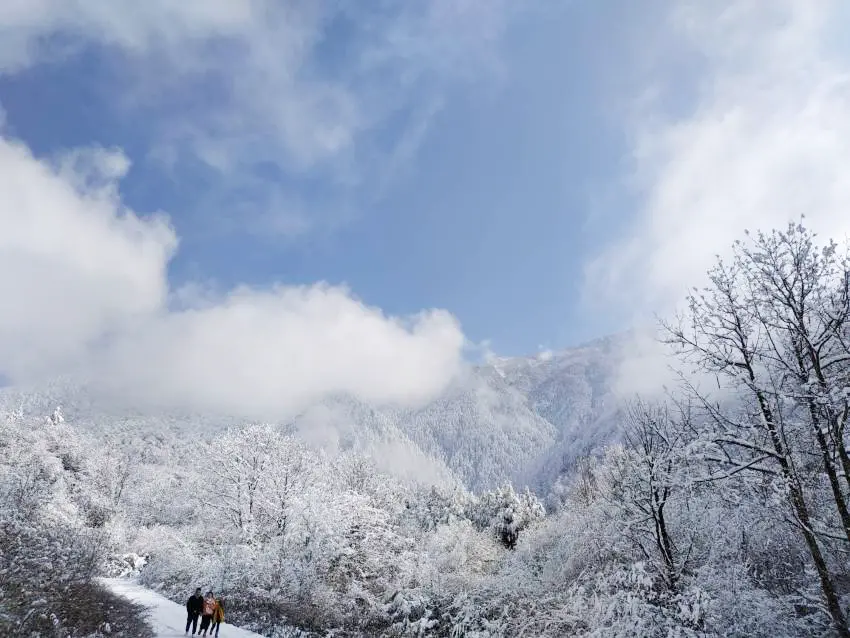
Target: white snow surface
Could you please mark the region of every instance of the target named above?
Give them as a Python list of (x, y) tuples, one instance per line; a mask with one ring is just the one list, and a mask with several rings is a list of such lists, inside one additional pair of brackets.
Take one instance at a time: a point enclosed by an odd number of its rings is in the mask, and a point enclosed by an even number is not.
[[(118, 578), (104, 578), (101, 582), (115, 593), (143, 605), (149, 609), (148, 620), (155, 632), (156, 638), (175, 638), (184, 636), (186, 620), (186, 610), (182, 605), (175, 603), (161, 595), (142, 586), (130, 579)], [(225, 622), (221, 627), (219, 633), (219, 638), (263, 638), (258, 634), (235, 627)]]

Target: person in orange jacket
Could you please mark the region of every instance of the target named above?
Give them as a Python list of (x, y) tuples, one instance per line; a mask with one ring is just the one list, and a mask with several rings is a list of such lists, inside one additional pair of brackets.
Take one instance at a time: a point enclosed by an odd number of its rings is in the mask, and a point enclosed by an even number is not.
[(212, 635), (212, 629), (215, 628), (215, 637), (218, 638), (219, 627), (224, 621), (224, 600), (220, 598), (216, 598), (212, 621), (212, 625), (210, 629), (210, 635)]

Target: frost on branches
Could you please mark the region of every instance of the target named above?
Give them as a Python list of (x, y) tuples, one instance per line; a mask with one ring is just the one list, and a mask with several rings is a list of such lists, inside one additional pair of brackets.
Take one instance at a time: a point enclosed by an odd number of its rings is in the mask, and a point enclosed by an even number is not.
[(115, 596), (98, 585), (93, 579), (104, 568), (112, 539), (103, 527), (103, 500), (96, 488), (97, 465), (95, 455), (85, 458), (77, 435), (59, 419), (31, 418), (16, 410), (6, 419), (0, 419), (0, 634), (7, 636), (119, 636), (152, 636), (142, 619), (142, 609)]
[(746, 242), (736, 242), (731, 263), (720, 262), (709, 272), (711, 286), (690, 296), (688, 316), (668, 326), (669, 340), (692, 364), (715, 378), (722, 395), (714, 398), (691, 383), (684, 390), (701, 409), (703, 418), (694, 426), (694, 438), (700, 443), (708, 481), (743, 476), (743, 480), (755, 478), (764, 491), (764, 497), (803, 543), (807, 569), (815, 572), (817, 587), (799, 605), (827, 613), (833, 633), (849, 637), (844, 599), (847, 579), (846, 553), (850, 546), (850, 463), (845, 436), (848, 413), (847, 383), (850, 370), (850, 261), (833, 242), (819, 247), (813, 234), (801, 225), (791, 225), (784, 232), (760, 233)]
[[(784, 231), (755, 235), (737, 244), (731, 261), (716, 264), (706, 289), (693, 292), (684, 315), (666, 324), (666, 338), (678, 357), (682, 380), (661, 403), (635, 398), (622, 406), (617, 444), (570, 453), (571, 465), (540, 494), (506, 483), (487, 492), (456, 480), (414, 482), (377, 469), (389, 466), (350, 449), (331, 454), (315, 449), (280, 425), (249, 424), (191, 437), (165, 427), (154, 433), (126, 422), (105, 422), (90, 431), (74, 423), (73, 410), (45, 419), (18, 396), (0, 427), (0, 627), (2, 635), (98, 635), (108, 622), (116, 636), (137, 611), (105, 600), (90, 579), (97, 574), (130, 574), (181, 603), (193, 588), (212, 589), (227, 600), (228, 620), (271, 636), (354, 636), (597, 637), (846, 636), (850, 598), (850, 460), (845, 431), (850, 411), (850, 268), (844, 246), (821, 244), (807, 229), (795, 224)], [(451, 463), (473, 462), (468, 446)], [(507, 475), (506, 468), (488, 468), (488, 476)], [(69, 593), (85, 603), (67, 607)]]

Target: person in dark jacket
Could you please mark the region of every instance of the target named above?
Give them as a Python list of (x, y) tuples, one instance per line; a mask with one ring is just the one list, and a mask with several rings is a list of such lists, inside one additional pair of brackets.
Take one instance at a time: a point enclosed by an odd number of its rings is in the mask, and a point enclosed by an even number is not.
[(197, 628), (198, 619), (203, 610), (204, 599), (201, 593), (201, 588), (197, 588), (192, 596), (188, 599), (186, 604), (187, 612), (187, 621), (185, 633), (188, 636), (190, 625), (192, 629), (192, 635), (195, 635)]

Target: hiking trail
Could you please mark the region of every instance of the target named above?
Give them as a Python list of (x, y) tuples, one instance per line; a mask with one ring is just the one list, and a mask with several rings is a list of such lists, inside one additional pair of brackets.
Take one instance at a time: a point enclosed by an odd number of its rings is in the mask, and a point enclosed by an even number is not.
[[(184, 606), (176, 603), (155, 592), (140, 585), (132, 580), (123, 578), (105, 578), (100, 581), (113, 592), (148, 608), (147, 620), (154, 630), (156, 638), (184, 638), (187, 612)], [(225, 622), (221, 626), (219, 633), (219, 638), (263, 638), (258, 634), (235, 627)]]

